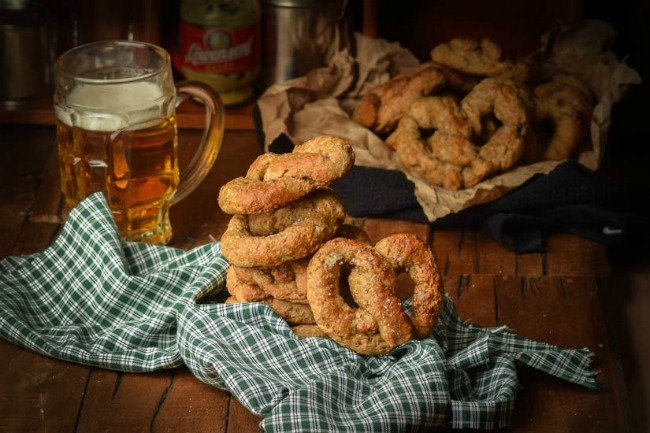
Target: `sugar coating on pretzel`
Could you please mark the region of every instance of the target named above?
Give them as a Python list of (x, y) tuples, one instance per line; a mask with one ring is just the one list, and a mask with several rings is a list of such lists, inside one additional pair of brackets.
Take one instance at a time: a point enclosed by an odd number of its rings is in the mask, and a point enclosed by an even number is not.
[(292, 153), (282, 154), (266, 153), (260, 156), (252, 163), (244, 177), (235, 178), (221, 187), (218, 197), (218, 204), (224, 213), (235, 214), (252, 214), (269, 212), (291, 203), (317, 189), (325, 186), (346, 174), (354, 163), (354, 153), (348, 141), (335, 136), (321, 135), (294, 147)]
[[(589, 129), (589, 125), (593, 110), (593, 98), (589, 89), (575, 77), (567, 74), (558, 74), (550, 81), (539, 86), (534, 89), (536, 126), (538, 139), (543, 142), (538, 145), (543, 149), (542, 158), (553, 160), (561, 160), (571, 157), (581, 143), (583, 143)], [(550, 133), (546, 130), (550, 128)]]
[(406, 233), (400, 233), (381, 239), (374, 247), (376, 251), (387, 259), (398, 274), (404, 272), (408, 273), (414, 284), (412, 302), (412, 313), (411, 318), (417, 337), (422, 338), (430, 334), (437, 323), (444, 292), (434, 255), (425, 243), (414, 234)]
[(231, 264), (242, 267), (265, 266), (276, 266), (286, 262), (303, 258), (315, 252), (320, 245), (334, 236), (345, 217), (345, 211), (339, 199), (330, 190), (318, 190), (308, 196), (272, 212), (248, 215), (233, 215), (221, 239), (221, 246), (224, 256)]
[(380, 85), (369, 90), (364, 96), (352, 116), (356, 122), (377, 133), (387, 133), (392, 131), (403, 114), (416, 99), (434, 93), (444, 85), (445, 79), (442, 73), (431, 62), (420, 66), (417, 71), (409, 75), (401, 74)]
[[(307, 271), (307, 297), (313, 312), (316, 324), (331, 338), (344, 346), (352, 349), (358, 353), (369, 355), (385, 353), (398, 345), (413, 339), (415, 332), (409, 317), (395, 293), (397, 282), (396, 276), (391, 264), (371, 247), (356, 241), (342, 238), (336, 238), (325, 243), (314, 255), (310, 261)], [(342, 274), (345, 268), (349, 268), (348, 280), (351, 294), (359, 308), (353, 307), (343, 300), (339, 283)]]

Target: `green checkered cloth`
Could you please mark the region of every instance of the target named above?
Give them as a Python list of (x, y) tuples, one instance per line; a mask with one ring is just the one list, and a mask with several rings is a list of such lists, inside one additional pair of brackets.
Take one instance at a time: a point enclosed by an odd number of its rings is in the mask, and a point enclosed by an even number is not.
[(217, 241), (188, 251), (167, 247), (121, 241), (104, 196), (96, 193), (74, 208), (56, 240), (45, 250), (34, 255), (10, 257), (0, 261), (0, 337), (52, 357), (120, 371), (144, 372), (187, 365), (197, 378), (213, 386), (230, 391), (249, 410), (264, 417), (260, 426), (267, 432), (392, 432), (413, 431), (435, 426), (458, 428), (496, 428), (509, 424), (518, 388), (516, 366), (523, 364), (590, 389), (598, 389), (590, 367), (591, 353), (587, 350), (566, 350), (520, 337), (503, 328), (484, 329), (461, 322), (448, 297), (436, 328), (430, 337), (402, 345), (385, 356), (363, 357), (325, 338), (297, 338), (283, 320), (263, 303), (229, 304), (213, 301), (223, 288), (227, 266)]

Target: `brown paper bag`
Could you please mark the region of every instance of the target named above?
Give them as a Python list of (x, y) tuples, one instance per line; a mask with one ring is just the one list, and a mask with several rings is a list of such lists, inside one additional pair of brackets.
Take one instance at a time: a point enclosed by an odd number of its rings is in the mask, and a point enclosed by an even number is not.
[[(265, 139), (265, 149), (283, 133), (294, 143), (301, 143), (318, 135), (327, 134), (340, 136), (350, 140), (355, 151), (357, 165), (392, 170), (401, 170), (398, 159), (376, 134), (352, 121), (351, 115), (366, 91), (398, 74), (413, 72), (421, 63), (409, 52), (398, 44), (379, 39), (370, 39), (356, 33), (356, 55), (352, 56), (348, 50), (337, 53), (326, 67), (315, 70), (305, 76), (271, 86), (257, 101)], [(542, 75), (549, 76), (562, 71), (575, 74), (589, 86), (597, 99), (590, 126), (591, 147), (577, 154), (577, 162), (594, 171), (599, 166), (606, 144), (612, 106), (619, 100), (630, 85), (641, 83), (641, 77), (607, 48), (616, 32), (609, 24), (599, 21), (585, 20), (572, 27), (558, 28), (545, 35), (538, 53), (548, 59), (544, 64)], [(544, 161), (518, 167), (489, 178), (473, 187), (457, 191), (451, 191), (428, 184), (406, 172), (407, 178), (414, 183), (416, 197), (427, 217), (431, 221), (466, 208), (494, 200), (524, 183), (535, 174), (548, 173), (558, 165), (559, 161)]]

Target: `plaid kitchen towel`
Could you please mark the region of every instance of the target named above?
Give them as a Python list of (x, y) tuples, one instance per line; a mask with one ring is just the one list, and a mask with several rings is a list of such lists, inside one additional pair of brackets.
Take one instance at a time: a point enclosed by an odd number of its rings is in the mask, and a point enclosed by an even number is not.
[(207, 295), (223, 289), (227, 265), (216, 242), (187, 251), (161, 246), (121, 242), (103, 195), (94, 194), (74, 208), (57, 238), (47, 250), (28, 256), (10, 257), (0, 261), (0, 337), (56, 358), (122, 371), (151, 371), (186, 364), (201, 381), (229, 391), (251, 411), (263, 416), (262, 429), (269, 432), (340, 432), (412, 431), (432, 426), (494, 428), (509, 424), (518, 387), (516, 367), (523, 364), (594, 390), (598, 386), (590, 369), (591, 354), (587, 349), (566, 350), (517, 336), (504, 328), (485, 329), (464, 323), (458, 318), (450, 298), (446, 298), (438, 326), (429, 338), (401, 345), (385, 356), (363, 357), (326, 339), (296, 337), (284, 321), (263, 303), (229, 304), (205, 301)]

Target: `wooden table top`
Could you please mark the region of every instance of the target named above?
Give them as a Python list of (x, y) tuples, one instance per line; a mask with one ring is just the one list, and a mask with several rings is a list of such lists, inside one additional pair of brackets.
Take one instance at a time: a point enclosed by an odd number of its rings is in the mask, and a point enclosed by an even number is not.
[[(469, 229), (435, 230), (424, 224), (373, 218), (349, 218), (351, 222), (363, 227), (374, 241), (396, 232), (413, 232), (430, 242), (444, 275), (445, 288), (454, 300), (462, 318), (483, 326), (507, 325), (520, 335), (568, 348), (587, 347), (595, 353), (594, 368), (600, 371), (598, 379), (604, 385), (602, 391), (590, 391), (526, 368), (519, 369), (521, 385), (512, 426), (503, 431), (524, 432), (621, 432), (629, 429), (625, 391), (617, 356), (611, 348), (600, 296), (610, 289), (610, 272), (606, 247), (568, 234), (556, 234), (549, 239), (547, 253), (517, 255), (481, 232)], [(184, 367), (150, 374), (123, 373), (52, 359), (0, 340), (0, 432), (194, 432), (258, 432), (260, 417), (249, 412), (227, 393), (202, 383)], [(53, 126), (1, 125), (0, 133), (0, 258), (40, 251), (49, 245), (61, 225), (61, 203)], [(190, 196), (172, 208), (171, 217), (174, 233), (171, 245), (187, 248), (219, 238), (230, 218), (217, 208), (216, 197), (220, 185), (242, 174), (260, 151), (254, 131), (228, 130), (218, 160), (206, 179)], [(199, 131), (184, 130), (180, 140), (190, 143), (198, 140)]]

